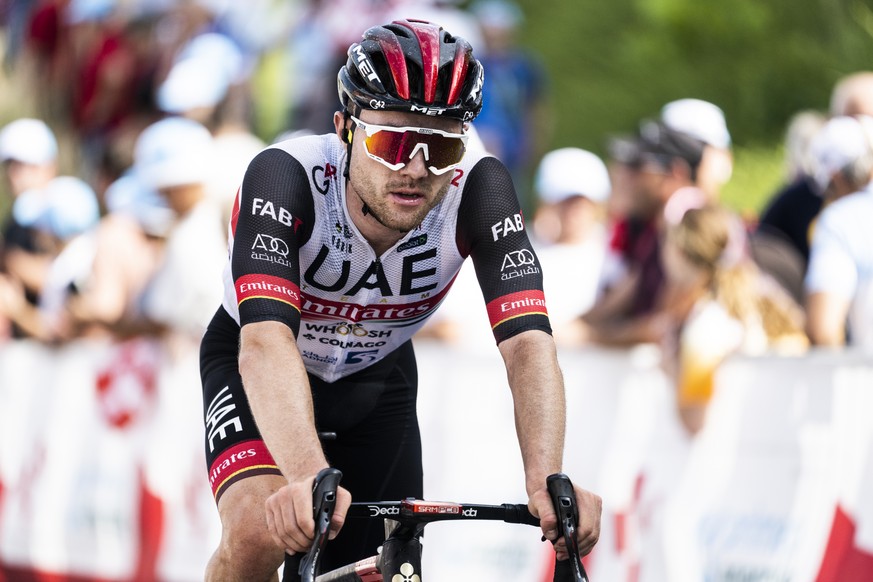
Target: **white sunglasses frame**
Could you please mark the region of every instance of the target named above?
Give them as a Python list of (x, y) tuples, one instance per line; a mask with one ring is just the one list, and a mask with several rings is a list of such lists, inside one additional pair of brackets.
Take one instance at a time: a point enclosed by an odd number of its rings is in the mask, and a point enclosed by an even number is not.
[[(428, 165), (427, 169), (435, 175), (442, 175), (456, 168), (461, 162), (466, 152), (469, 136), (465, 134), (453, 133), (431, 128), (408, 126), (399, 127), (374, 124), (364, 122), (354, 116), (349, 116), (355, 124), (366, 133), (367, 137), (374, 135), (380, 131), (388, 131), (394, 133), (400, 133), (411, 132), (421, 134), (438, 134), (445, 137), (461, 139), (464, 148), (464, 152), (459, 161), (444, 168), (440, 169)], [(364, 149), (368, 157), (379, 162), (395, 172), (406, 166), (407, 162), (392, 164), (382, 158), (371, 153), (364, 142)], [(429, 160), (429, 151), (426, 143), (417, 143), (409, 157), (410, 161), (417, 153), (420, 148), (427, 163)]]

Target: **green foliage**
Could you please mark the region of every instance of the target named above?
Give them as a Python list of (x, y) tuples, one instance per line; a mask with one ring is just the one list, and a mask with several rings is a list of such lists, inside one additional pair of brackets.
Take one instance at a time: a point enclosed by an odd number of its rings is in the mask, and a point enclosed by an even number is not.
[(750, 145), (735, 148), (734, 153), (735, 171), (721, 194), (721, 199), (728, 207), (732, 208), (744, 216), (751, 217), (759, 215), (775, 192), (784, 185), (785, 177), (784, 148), (765, 145)]
[(519, 42), (540, 55), (550, 77), (551, 103), (555, 123), (549, 147), (579, 146), (604, 155), (608, 136), (633, 131), (642, 118), (657, 116), (662, 104), (677, 98), (695, 97), (712, 101), (723, 108), (736, 147), (736, 173), (729, 187), (730, 201), (744, 208), (760, 210), (762, 193), (775, 187), (782, 172), (780, 145), (788, 119), (800, 109), (827, 109), (831, 89), (838, 78), (852, 71), (873, 68), (868, 58), (873, 52), (873, 10), (862, 0), (627, 0), (553, 0), (546, 3), (534, 0), (517, 0), (527, 16)]

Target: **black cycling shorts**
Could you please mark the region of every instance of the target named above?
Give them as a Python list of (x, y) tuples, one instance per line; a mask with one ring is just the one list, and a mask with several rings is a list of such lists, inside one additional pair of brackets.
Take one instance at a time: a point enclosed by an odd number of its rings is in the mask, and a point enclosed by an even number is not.
[[(343, 472), (341, 485), (350, 491), (354, 501), (395, 500), (423, 496), (423, 484), (420, 433), (416, 414), (417, 372), (412, 343), (408, 341), (371, 367), (331, 383), (310, 375), (317, 429), (324, 432), (336, 432), (336, 439), (322, 442), (329, 463)], [(240, 479), (261, 474), (281, 474), (261, 439), (246, 398), (238, 368), (239, 327), (224, 309), (220, 308), (209, 325), (201, 345), (200, 364), (204, 403), (205, 446), (209, 475), (216, 501), (227, 488)], [(326, 569), (349, 563), (373, 554), (384, 539), (384, 530), (381, 520), (348, 520), (337, 538), (329, 544), (323, 563)]]

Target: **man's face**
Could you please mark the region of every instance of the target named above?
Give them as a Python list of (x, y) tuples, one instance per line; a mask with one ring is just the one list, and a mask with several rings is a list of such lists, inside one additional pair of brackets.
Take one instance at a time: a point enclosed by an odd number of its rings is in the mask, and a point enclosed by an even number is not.
[[(446, 194), (451, 180), (455, 175), (454, 169), (438, 176), (429, 170), (422, 149), (418, 149), (411, 159), (401, 159), (405, 164), (401, 169), (393, 170), (378, 161), (368, 157), (365, 144), (366, 134), (362, 127), (354, 128), (354, 122), (349, 121), (354, 133), (349, 177), (350, 203), (354, 204), (357, 197), (368, 206), (372, 214), (387, 228), (401, 232), (407, 232), (418, 226), (424, 219), (428, 212), (438, 204)], [(362, 123), (398, 127), (423, 127), (461, 134), (462, 126), (460, 121), (409, 113), (363, 110), (359, 117)], [(338, 130), (342, 130), (342, 116), (338, 114), (338, 126)]]
[(638, 166), (631, 213), (637, 218), (649, 220), (658, 214), (664, 202), (664, 192), (670, 171), (661, 164), (651, 161), (644, 161)]

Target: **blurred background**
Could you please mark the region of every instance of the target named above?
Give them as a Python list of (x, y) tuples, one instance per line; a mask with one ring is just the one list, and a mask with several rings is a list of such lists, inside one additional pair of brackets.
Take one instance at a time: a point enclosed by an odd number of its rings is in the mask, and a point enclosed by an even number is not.
[[(873, 206), (868, 201), (873, 167), (873, 7), (862, 0), (548, 0), (0, 0), (0, 582), (199, 580), (220, 533), (205, 467), (197, 353), (200, 337), (221, 300), (228, 217), (248, 162), (263, 147), (295, 136), (333, 132), (337, 72), (365, 28), (405, 16), (429, 20), (470, 41), (485, 70), (484, 108), (472, 125), (478, 144), (503, 161), (512, 173), (536, 254), (516, 256), (506, 277), (523, 276), (540, 267), (568, 393), (567, 472), (604, 498), (603, 535), (587, 564), (596, 582), (751, 580), (865, 582), (873, 579), (873, 392)], [(421, 373), (420, 410), (428, 497), (500, 504), (525, 498), (504, 372), (472, 269), (463, 269), (444, 305), (415, 339)], [(501, 526), (429, 532), (428, 571), (438, 580), (541, 580), (547, 577), (551, 551)]]

